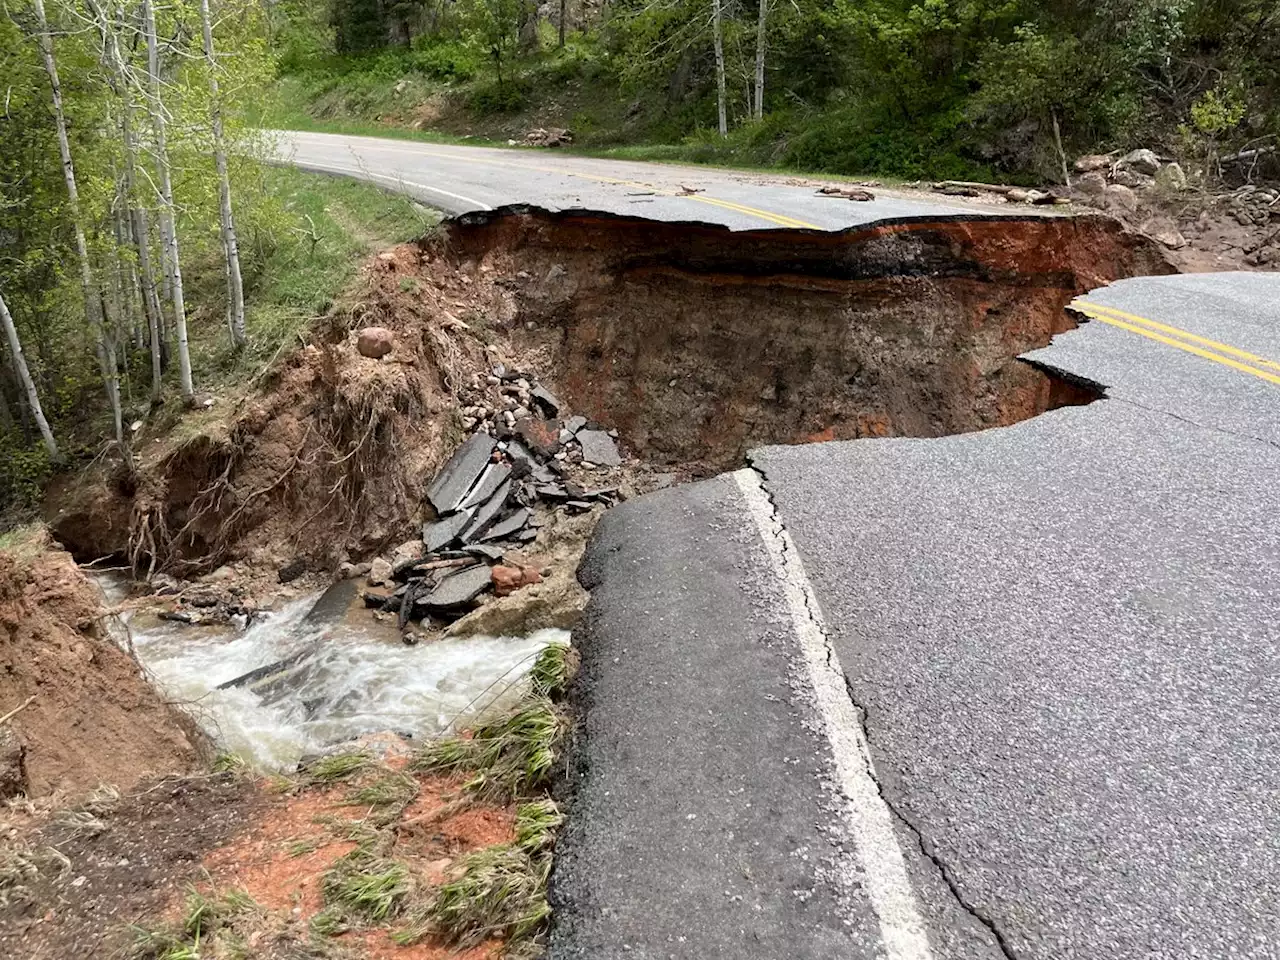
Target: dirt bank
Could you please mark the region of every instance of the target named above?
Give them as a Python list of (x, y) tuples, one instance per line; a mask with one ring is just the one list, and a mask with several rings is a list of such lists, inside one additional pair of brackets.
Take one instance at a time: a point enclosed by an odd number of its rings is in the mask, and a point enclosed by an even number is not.
[[(167, 435), (139, 438), (144, 457), (135, 479), (107, 466), (50, 492), (49, 516), (56, 533), (80, 557), (125, 555), (143, 571), (153, 567), (192, 577), (234, 560), (269, 569), (302, 558), (309, 569), (326, 574), (403, 541), (422, 516), (422, 495), (429, 478), (465, 435), (464, 409), (502, 409), (491, 365), (502, 362), (537, 375), (583, 416), (619, 428), (621, 445), (649, 464), (676, 465), (695, 475), (734, 466), (751, 444), (886, 435), (935, 436), (1013, 423), (1056, 406), (1094, 398), (1014, 359), (1073, 325), (1063, 306), (1076, 294), (1119, 277), (1171, 271), (1155, 244), (1104, 218), (1020, 218), (888, 223), (838, 234), (788, 230), (734, 233), (717, 226), (515, 208), (451, 220), (428, 239), (381, 254), (368, 265), (355, 291), (314, 329), (310, 342), (286, 356), (241, 398), (223, 398)], [(370, 325), (389, 329), (396, 347), (380, 360), (360, 355), (355, 332)]]
[(106, 635), (100, 591), (79, 571), (68, 554), (52, 548), (43, 531), (32, 531), (15, 545), (0, 551), (0, 716), (24, 703), (28, 704), (8, 722), (22, 749), (23, 790), (34, 797), (56, 790), (76, 793), (107, 782), (128, 788), (145, 775), (184, 771), (200, 758), (204, 742), (189, 719), (167, 703), (143, 677), (137, 664)]

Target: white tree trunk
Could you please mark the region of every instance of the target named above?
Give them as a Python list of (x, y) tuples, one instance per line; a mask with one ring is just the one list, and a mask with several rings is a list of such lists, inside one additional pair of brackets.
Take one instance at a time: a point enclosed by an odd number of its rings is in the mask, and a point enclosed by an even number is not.
[(723, 46), (722, 0), (713, 0), (713, 36), (716, 66), (718, 119), (718, 129), (721, 136), (727, 136), (727, 99), (725, 65)]
[(37, 390), (24, 357), (15, 324), (2, 295), (0, 295), (0, 323), (3, 327), (7, 338), (14, 367), (27, 395), (29, 408), (36, 421), (51, 460), (59, 460), (59, 450), (41, 406)]
[(34, 0), (33, 6), (36, 13), (39, 32), (39, 42), (45, 67), (51, 86), (60, 156), (73, 224), (85, 313), (95, 345), (95, 351), (112, 411), (117, 443), (122, 446), (124, 441), (118, 377), (114, 346), (108, 339), (102, 316), (100, 295), (95, 283), (80, 211), (77, 183), (68, 138), (59, 78), (43, 0)]
[(765, 77), (766, 35), (768, 0), (759, 0), (759, 11), (756, 44), (755, 75), (754, 116), (756, 120), (761, 120), (763, 115), (763, 101)]
[(178, 237), (166, 137), (166, 121), (159, 74), (159, 55), (154, 8), (151, 0), (142, 0), (142, 10), (147, 49), (149, 97), (148, 102), (155, 138), (154, 148), (160, 195), (160, 236), (164, 248), (167, 277), (170, 283), (176, 330), (181, 392), (184, 399), (189, 402), (195, 398), (189, 351)]
[(238, 240), (235, 228), (225, 146), (222, 111), (209, 5), (209, 0), (201, 0), (200, 7), (202, 26), (204, 54), (209, 72), (209, 81), (212, 100), (212, 123), (215, 161), (219, 183), (220, 218), (221, 232), (227, 271), (229, 300), (228, 313), (229, 328), (234, 346), (239, 349), (247, 344), (243, 285), (238, 248)]

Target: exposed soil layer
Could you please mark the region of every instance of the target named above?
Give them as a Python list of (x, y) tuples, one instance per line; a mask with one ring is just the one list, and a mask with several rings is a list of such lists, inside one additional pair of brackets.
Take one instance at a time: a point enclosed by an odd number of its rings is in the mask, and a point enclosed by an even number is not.
[(0, 554), (0, 714), (31, 700), (10, 722), (23, 749), (24, 792), (33, 797), (57, 790), (70, 792), (90, 789), (105, 781), (127, 789), (145, 775), (183, 772), (198, 760), (205, 745), (192, 720), (168, 704), (143, 675), (138, 665), (105, 633), (101, 593), (76, 566), (68, 554), (51, 548), (43, 532), (33, 532), (28, 541)]
[[(139, 785), (130, 795), (98, 797), (84, 806), (63, 811), (29, 833), (16, 824), (6, 839), (9, 850), (23, 853), (30, 870), (19, 887), (0, 890), (0, 956), (36, 960), (111, 958), (122, 956), (132, 937), (128, 928), (180, 898), (187, 884), (199, 879), (203, 853), (232, 838), (252, 820), (261, 800), (253, 784), (225, 774), (185, 779), (173, 778)], [(54, 848), (65, 860), (49, 855)]]
[[(186, 416), (180, 430), (138, 437), (143, 458), (134, 478), (106, 466), (50, 492), (47, 514), (56, 534), (80, 559), (122, 554), (137, 565), (195, 578), (231, 561), (267, 571), (301, 558), (309, 571), (328, 576), (345, 560), (365, 560), (407, 538), (423, 515), (422, 494), (435, 471), (465, 436), (468, 409), (502, 410), (492, 364), (536, 374), (575, 412), (619, 430), (630, 476), (679, 466), (682, 477), (735, 467), (752, 444), (898, 435), (929, 437), (1010, 424), (1055, 407), (1096, 397), (1014, 359), (1073, 325), (1063, 308), (1074, 295), (1123, 276), (1172, 272), (1155, 243), (1105, 218), (1002, 218), (883, 223), (838, 234), (790, 230), (739, 232), (709, 224), (675, 224), (589, 213), (512, 208), (448, 221), (437, 234), (374, 257), (350, 295), (314, 327), (310, 342), (286, 354), (242, 397), (218, 397), (211, 410)], [(359, 355), (356, 330), (384, 326), (395, 338), (394, 352), (378, 360)]]
[(929, 437), (1010, 424), (1060, 405), (1093, 398), (1014, 359), (1074, 325), (1062, 309), (1073, 296), (1123, 276), (1173, 272), (1154, 243), (1104, 218), (1016, 218), (887, 223), (837, 234), (789, 230), (739, 232), (704, 224), (672, 224), (600, 215), (523, 209), (465, 216), (448, 228), (449, 253), (461, 263), (478, 262), (497, 274), (530, 278), (509, 288), (515, 300), (514, 341), (541, 345), (555, 361), (551, 376), (575, 408), (617, 426), (633, 449), (651, 458), (721, 469), (736, 465), (749, 445), (897, 435)]

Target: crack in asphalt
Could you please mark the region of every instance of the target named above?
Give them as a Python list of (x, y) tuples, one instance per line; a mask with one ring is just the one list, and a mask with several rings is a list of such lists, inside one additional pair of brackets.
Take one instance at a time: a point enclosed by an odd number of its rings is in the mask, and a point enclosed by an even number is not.
[[(921, 830), (889, 795), (869, 755), (863, 757), (867, 773), (885, 806), (914, 837), (921, 855), (933, 865), (958, 906), (990, 933), (1003, 956), (1009, 960), (1018, 960), (1018, 956), (994, 919), (966, 897), (961, 890), (958, 881), (941, 856), (934, 851)], [(797, 548), (791, 539), (782, 535), (787, 529), (766, 472), (748, 452), (745, 458), (747, 466), (759, 476), (761, 488), (770, 506), (773, 520), (777, 529), (774, 535), (780, 544), (786, 564), (801, 563)], [(813, 609), (809, 591), (804, 591), (803, 596), (806, 614), (825, 645), (827, 666), (835, 671), (837, 660), (834, 646), (823, 619)], [(869, 751), (871, 742), (870, 711), (859, 699), (847, 674), (840, 670), (846, 693), (859, 718), (862, 734)], [(798, 554), (794, 557), (790, 556), (793, 549)]]
[(1108, 395), (1106, 399), (1124, 403), (1149, 412), (1166, 416), (1183, 423), (1202, 429), (1218, 433), (1235, 438), (1259, 443), (1280, 450), (1280, 442), (1232, 430), (1212, 424), (1203, 423), (1165, 409), (1148, 405), (1129, 398), (1112, 396)]

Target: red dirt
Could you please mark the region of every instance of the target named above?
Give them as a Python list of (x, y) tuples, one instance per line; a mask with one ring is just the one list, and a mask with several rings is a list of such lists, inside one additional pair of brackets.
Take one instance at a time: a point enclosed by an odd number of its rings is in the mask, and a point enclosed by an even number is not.
[(29, 795), (38, 796), (52, 791), (79, 792), (106, 781), (127, 791), (144, 776), (187, 771), (204, 754), (206, 743), (191, 721), (172, 706), (143, 678), (136, 663), (108, 637), (100, 619), (103, 611), (101, 592), (77, 568), (69, 555), (53, 548), (44, 533), (34, 533), (29, 541), (10, 551), (0, 551), (0, 715), (34, 696), (33, 702), (10, 721), (26, 751), (25, 763)]

